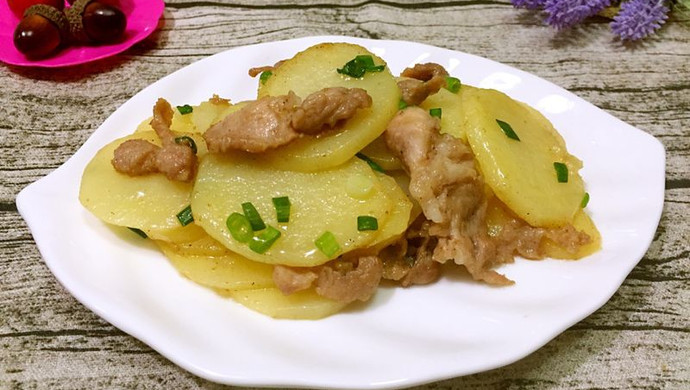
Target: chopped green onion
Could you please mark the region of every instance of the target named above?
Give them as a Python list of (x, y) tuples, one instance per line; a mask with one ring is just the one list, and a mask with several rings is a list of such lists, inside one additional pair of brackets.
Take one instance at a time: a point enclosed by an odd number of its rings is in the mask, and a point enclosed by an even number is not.
[(398, 105), (398, 110), (402, 110), (408, 107), (408, 104), (402, 99), (400, 99)]
[(186, 207), (176, 215), (176, 216), (178, 220), (182, 226), (185, 226), (189, 224), (194, 221), (193, 215), (192, 212), (191, 205), (189, 205)]
[(566, 165), (562, 163), (558, 162), (554, 162), (553, 164), (556, 172), (558, 182), (561, 183), (567, 183), (568, 181), (568, 169)]
[(334, 235), (329, 231), (327, 231), (314, 241), (317, 248), (329, 258), (332, 258), (336, 253), (340, 251), (340, 247)]
[(512, 128), (511, 125), (503, 121), (496, 119), (497, 124), (498, 124), (506, 136), (511, 139), (519, 141), (521, 140)]
[(357, 225), (358, 231), (378, 230), (378, 222), (376, 217), (363, 215), (357, 217)]
[(363, 77), (366, 72), (380, 72), (385, 69), (385, 65), (375, 66), (373, 59), (371, 55), (358, 55), (352, 60), (346, 63), (342, 68), (338, 68), (337, 71), (338, 73), (347, 75), (352, 77), (359, 78)]
[(451, 92), (453, 93), (457, 93), (460, 89), (462, 84), (461, 85), (461, 81), (457, 78), (449, 76), (447, 76), (446, 79), (446, 84), (445, 88)]
[(590, 199), (590, 196), (588, 192), (585, 192), (585, 193), (581, 202), (581, 208), (585, 208), (588, 204)]
[(261, 84), (265, 84), (268, 80), (273, 74), (273, 72), (269, 70), (267, 71), (265, 71), (260, 74), (260, 80)]
[(235, 212), (230, 214), (226, 220), (226, 225), (232, 237), (238, 242), (245, 243), (252, 239), (253, 235), (252, 227), (249, 221), (245, 215)]
[(433, 117), (437, 117), (437, 118), (441, 119), (442, 115), (442, 109), (440, 108), (433, 108), (429, 110), (429, 114)]
[(277, 221), (282, 223), (289, 222), (291, 202), (287, 196), (280, 197), (272, 198), (272, 201), (275, 208), (276, 209)]
[(263, 220), (258, 212), (254, 206), (251, 202), (247, 202), (242, 204), (242, 208), (245, 215), (249, 221), (253, 230), (258, 231), (267, 228)]
[(147, 234), (143, 231), (137, 228), (129, 227), (127, 228), (130, 230), (141, 237), (145, 239), (148, 238)]
[(257, 253), (262, 254), (266, 252), (275, 242), (281, 235), (281, 232), (277, 229), (269, 225), (266, 229), (257, 236), (252, 237), (251, 241), (249, 243), (249, 248), (253, 251)]
[(356, 157), (357, 157), (363, 160), (375, 171), (382, 172), (380, 173), (385, 173), (385, 171), (382, 167), (372, 160), (367, 156), (362, 153), (356, 153)]
[(188, 136), (179, 136), (181, 137), (176, 137), (174, 140), (176, 144), (185, 144), (189, 146), (195, 155), (197, 152), (197, 146), (193, 138), (192, 138)]
[(187, 104), (186, 104), (182, 106), (177, 106), (177, 108), (180, 113), (180, 114), (185, 115), (193, 112), (193, 107)]

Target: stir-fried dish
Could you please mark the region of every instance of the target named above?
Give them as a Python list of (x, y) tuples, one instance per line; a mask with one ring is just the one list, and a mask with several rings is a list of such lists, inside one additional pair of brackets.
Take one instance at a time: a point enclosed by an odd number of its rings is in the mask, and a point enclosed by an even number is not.
[(181, 274), (252, 309), (277, 318), (317, 319), (336, 313), (351, 302), (370, 300), (384, 280), (405, 287), (436, 282), (448, 267), (462, 267), (475, 281), (501, 287), (515, 283), (496, 269), (518, 256), (528, 259), (556, 258), (579, 259), (600, 248), (600, 235), (585, 210), (589, 197), (579, 171), (583, 163), (568, 152), (563, 139), (540, 112), (495, 90), (467, 86), (436, 63), (418, 64), (394, 76), (384, 61), (361, 46), (330, 42), (312, 47), (274, 65), (249, 69), (250, 77), (259, 76), (257, 100), (234, 103), (215, 94), (199, 104), (173, 107), (163, 96), (154, 104), (152, 117), (143, 121), (134, 133), (102, 148), (85, 168), (80, 191), (80, 202), (94, 215), (110, 225), (124, 227), (154, 241)]

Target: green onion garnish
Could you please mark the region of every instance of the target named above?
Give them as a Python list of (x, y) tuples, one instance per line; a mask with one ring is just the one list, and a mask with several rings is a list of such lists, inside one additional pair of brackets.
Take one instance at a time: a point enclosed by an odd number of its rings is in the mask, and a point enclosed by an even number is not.
[(433, 117), (437, 117), (437, 118), (441, 119), (442, 115), (442, 109), (440, 108), (433, 108), (429, 110), (429, 114)]
[(191, 205), (189, 205), (186, 207), (176, 215), (176, 216), (178, 220), (182, 226), (185, 226), (194, 221), (193, 215), (192, 212)]
[(177, 106), (177, 108), (180, 113), (180, 114), (185, 115), (193, 112), (193, 107), (187, 104), (186, 104), (182, 106)]
[(503, 121), (496, 119), (497, 124), (498, 124), (506, 136), (511, 139), (515, 140), (520, 141), (519, 137), (518, 136), (512, 128), (511, 125)]
[(566, 165), (562, 163), (558, 162), (554, 162), (553, 164), (556, 172), (558, 182), (561, 183), (567, 183), (568, 181), (568, 169)]
[(461, 81), (457, 78), (449, 76), (447, 76), (446, 79), (446, 84), (445, 88), (451, 92), (453, 93), (457, 93), (460, 89), (462, 84), (461, 85)]
[(185, 144), (189, 146), (192, 150), (195, 155), (197, 152), (197, 146), (195, 142), (191, 137), (187, 136), (179, 136), (181, 137), (176, 137), (174, 140), (176, 144)]
[(398, 110), (402, 110), (408, 107), (408, 104), (402, 99), (400, 99), (398, 105)]
[(382, 167), (372, 160), (367, 156), (362, 153), (356, 153), (356, 156), (364, 161), (375, 171), (382, 172), (380, 173), (385, 173), (384, 169)]
[(359, 78), (363, 77), (366, 72), (380, 72), (386, 69), (384, 65), (375, 66), (373, 59), (371, 55), (358, 55), (352, 60), (346, 63), (342, 68), (338, 68), (337, 71), (338, 73), (347, 75), (352, 77)]
[(148, 238), (147, 234), (143, 231), (137, 228), (129, 227), (127, 228), (141, 237), (145, 239)]
[(317, 248), (329, 258), (333, 257), (340, 249), (340, 247), (334, 235), (329, 231), (327, 231), (314, 241)]
[(272, 201), (275, 208), (276, 209), (277, 221), (282, 223), (289, 222), (291, 202), (287, 196), (280, 197), (272, 198)]
[(269, 225), (266, 229), (257, 236), (252, 237), (251, 241), (249, 243), (249, 248), (254, 252), (262, 254), (268, 250), (275, 242), (281, 235), (279, 230)]
[(253, 230), (258, 231), (266, 228), (266, 226), (260, 215), (254, 206), (251, 202), (242, 203), (242, 207), (244, 214), (249, 221)]
[(226, 225), (232, 237), (238, 242), (245, 243), (252, 239), (253, 235), (252, 227), (248, 219), (242, 214), (236, 212), (231, 214), (230, 214), (226, 220)]
[(363, 231), (378, 230), (378, 222), (376, 217), (363, 215), (357, 217), (357, 227), (358, 231)]
[(590, 199), (590, 196), (588, 192), (585, 192), (585, 193), (581, 202), (581, 208), (585, 208), (588, 204)]
[(260, 74), (260, 80), (261, 84), (265, 84), (269, 78), (273, 75), (273, 72), (269, 70), (267, 71), (265, 71)]

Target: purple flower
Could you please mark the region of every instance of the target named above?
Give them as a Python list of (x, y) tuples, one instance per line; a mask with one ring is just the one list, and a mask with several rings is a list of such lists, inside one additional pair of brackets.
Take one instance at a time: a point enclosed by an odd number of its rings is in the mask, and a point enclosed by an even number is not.
[(611, 26), (612, 31), (624, 40), (638, 40), (651, 34), (660, 27), (666, 21), (669, 10), (664, 4), (663, 0), (630, 0), (622, 3), (620, 12), (615, 16)]
[(512, 3), (514, 7), (519, 8), (534, 9), (538, 9), (543, 8), (544, 4), (546, 0), (512, 0)]
[(559, 29), (567, 28), (581, 22), (588, 17), (595, 15), (606, 7), (610, 5), (611, 0), (544, 0), (544, 9), (547, 14), (546, 22), (551, 25)]

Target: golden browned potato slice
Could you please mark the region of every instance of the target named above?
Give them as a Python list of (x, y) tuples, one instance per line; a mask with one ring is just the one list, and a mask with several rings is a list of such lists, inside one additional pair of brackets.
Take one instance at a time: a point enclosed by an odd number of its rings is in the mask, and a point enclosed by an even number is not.
[(226, 295), (231, 297), (241, 304), (251, 309), (274, 318), (285, 319), (307, 319), (314, 320), (326, 317), (336, 313), (344, 308), (348, 304), (331, 300), (320, 296), (312, 289), (297, 292), (290, 295), (283, 295), (276, 287), (269, 288), (257, 289), (232, 290), (218, 291), (221, 295)]
[[(578, 172), (582, 165), (581, 161), (569, 154), (564, 141), (548, 120), (537, 111), (496, 90), (476, 89), (470, 92), (465, 100), (466, 124), (465, 129), (469, 143), (487, 183), (496, 195), (513, 211), (532, 226), (547, 227), (561, 226), (571, 222), (578, 211), (585, 191), (582, 179)], [(559, 182), (554, 163), (563, 164), (567, 167), (566, 182)], [(510, 138), (496, 120), (509, 124), (519, 140)]]
[(156, 243), (172, 264), (182, 275), (199, 284), (214, 288), (238, 290), (243, 289), (256, 289), (270, 287), (275, 287), (272, 277), (273, 266), (252, 261), (226, 249), (222, 255), (193, 255), (180, 250), (177, 246), (165, 242), (159, 241)]
[[(190, 204), (193, 184), (168, 180), (164, 175), (160, 174), (133, 177), (117, 172), (111, 164), (114, 150), (123, 142), (130, 139), (141, 139), (160, 144), (158, 137), (154, 132), (140, 132), (117, 140), (107, 145), (98, 152), (85, 168), (80, 187), (79, 199), (83, 206), (97, 217), (109, 224), (139, 229), (145, 232), (151, 238), (169, 241), (187, 241), (202, 237), (205, 232), (193, 223), (183, 227), (175, 216)], [(200, 155), (205, 152), (205, 145), (200, 135), (190, 135), (196, 141)]]
[(300, 53), (277, 68), (265, 84), (260, 84), (259, 97), (284, 95), (292, 91), (302, 98), (306, 98), (309, 94), (328, 87), (362, 88), (366, 90), (373, 100), (372, 108), (360, 110), (336, 130), (328, 131), (316, 137), (304, 137), (274, 151), (265, 154), (265, 159), (284, 169), (303, 171), (311, 171), (328, 168), (344, 163), (381, 134), (397, 110), (400, 94), (396, 82), (387, 67), (381, 72), (366, 72), (362, 78), (349, 77), (336, 71), (359, 55), (371, 55), (376, 65), (386, 64), (383, 60), (374, 55), (361, 46), (343, 43), (324, 43), (312, 47)]
[[(208, 234), (233, 251), (253, 260), (266, 263), (299, 266), (313, 266), (318, 265), (353, 249), (365, 247), (376, 238), (378, 231), (357, 232), (357, 217), (361, 215), (375, 216), (381, 225), (386, 225), (394, 205), (388, 191), (401, 191), (398, 187), (386, 189), (365, 161), (355, 158), (338, 167), (311, 173), (279, 170), (277, 166), (260, 162), (261, 156), (242, 154), (224, 156), (210, 154), (201, 162), (191, 204), (196, 223), (205, 229)], [(263, 254), (252, 251), (247, 244), (234, 239), (226, 226), (226, 221), (231, 212), (243, 213), (242, 206), (244, 202), (251, 202), (267, 224), (279, 230), (282, 236)], [(329, 258), (316, 248), (314, 241), (327, 231), (332, 232), (342, 250)], [(288, 196), (291, 204), (289, 223), (277, 223), (272, 197)]]

